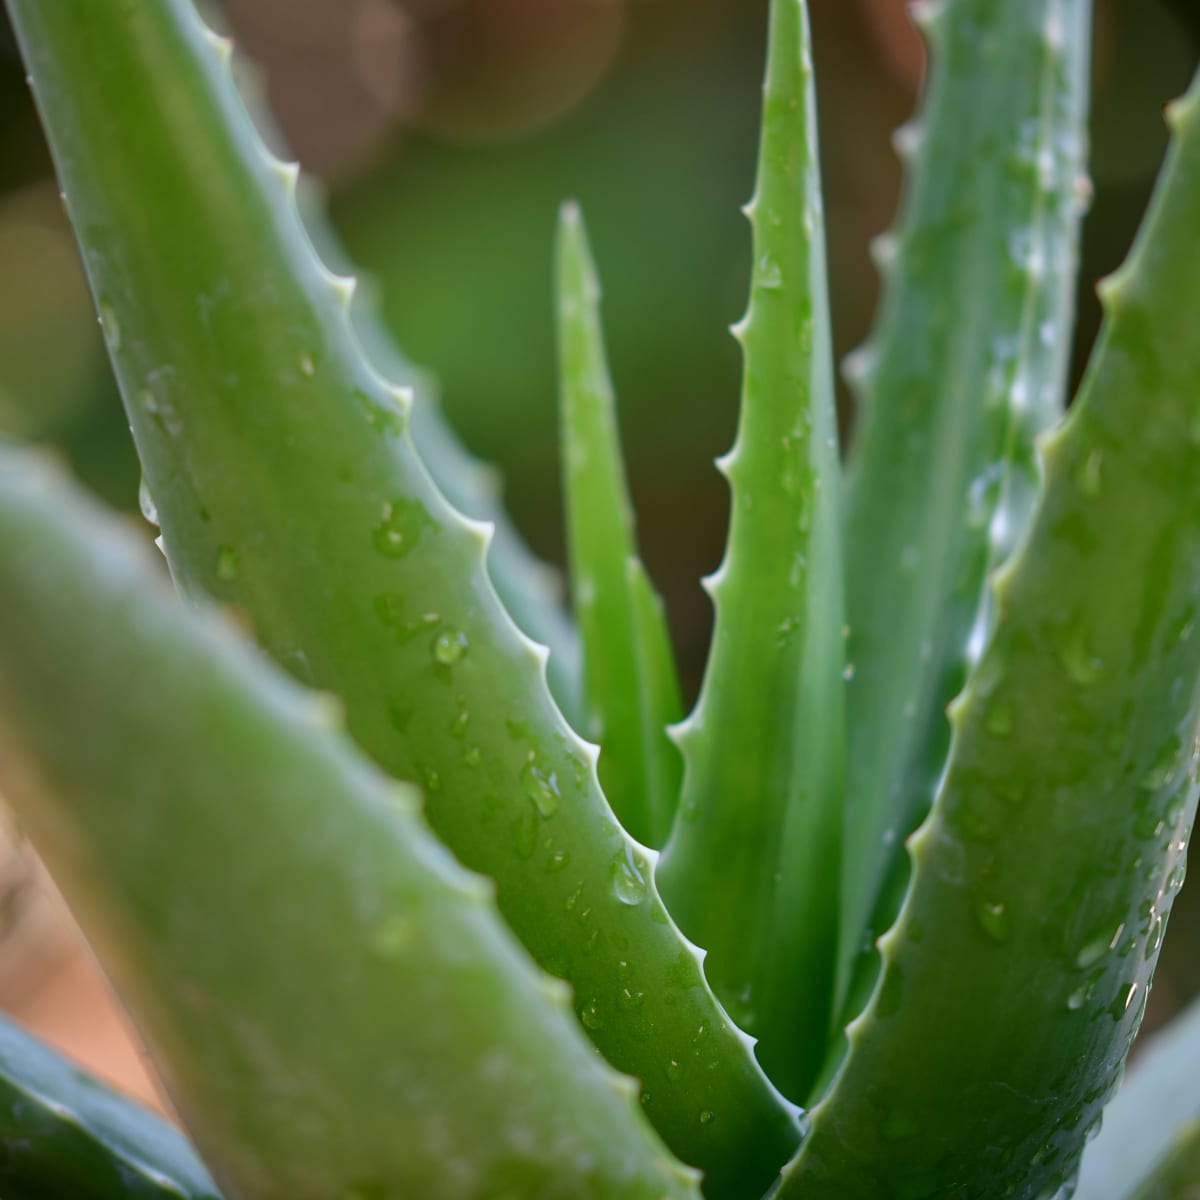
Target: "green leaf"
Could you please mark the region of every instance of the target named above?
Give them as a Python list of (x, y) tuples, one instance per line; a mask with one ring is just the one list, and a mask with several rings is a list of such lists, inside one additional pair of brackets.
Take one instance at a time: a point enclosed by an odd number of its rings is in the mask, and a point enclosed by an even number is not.
[(7, 1019), (0, 1017), (0, 1187), (6, 1200), (204, 1200), (220, 1200), (217, 1188), (183, 1136), (165, 1121), (78, 1068)]
[(910, 842), (914, 880), (898, 922), (881, 941), (883, 972), (866, 1012), (849, 1027), (850, 1051), (831, 1091), (812, 1112), (813, 1130), (781, 1190), (780, 1197), (911, 1195), (1039, 1196), (1068, 1181), (1138, 1027), (1167, 916), (1183, 877), (1186, 840), (1194, 817), (1200, 756), (1200, 638), (1193, 636), (1200, 594), (1200, 345), (1193, 326), (1200, 301), (1200, 262), (1184, 248), (1200, 240), (1200, 78), (1186, 101), (1170, 111), (1176, 136), (1147, 219), (1126, 267), (1102, 289), (1108, 317), (1078, 400), (1062, 430), (1042, 440), (1046, 485), (1028, 539), (995, 578), (995, 630), (951, 715), (954, 748), (932, 814)]
[(800, 0), (774, 0), (771, 11), (770, 44), (757, 192), (748, 210), (754, 230), (753, 283), (748, 317), (736, 331), (745, 349), (744, 394), (736, 446), (720, 464), (731, 485), (731, 525), (726, 559), (708, 586), (716, 608), (715, 635), (697, 708), (677, 733), (686, 764), (681, 809), (657, 874), (665, 897), (685, 932), (709, 951), (705, 972), (736, 1020), (760, 1041), (758, 1056), (783, 1092), (802, 1101), (814, 1080), (830, 1027), (837, 920), (843, 770), (841, 565), (839, 555), (839, 475), (815, 118), (806, 12)]
[(1168, 1154), (1151, 1177), (1131, 1195), (1130, 1200), (1194, 1200), (1200, 1180), (1200, 1121), (1193, 1120), (1180, 1134)]
[[(928, 812), (951, 739), (945, 707), (959, 691), (991, 621), (984, 576), (1007, 556), (1027, 527), (1039, 480), (1032, 439), (1060, 415), (1071, 336), (1078, 230), (1083, 197), (1091, 0), (945, 0), (920, 6), (932, 65), (920, 120), (900, 132), (896, 146), (912, 168), (897, 234), (878, 243), (885, 292), (876, 331), (849, 365), (862, 412), (847, 476), (846, 604), (853, 678), (847, 692), (849, 744), (843, 913), (839, 965), (839, 1012), (859, 1012), (877, 969), (872, 943), (894, 920), (909, 875), (902, 842)], [(861, 976), (846, 1004), (854, 972)]]
[(271, 1200), (387, 1195), (457, 1197), (481, 1190), (529, 1195), (696, 1197), (692, 1174), (670, 1160), (638, 1110), (636, 1086), (599, 1060), (570, 1012), (567, 987), (538, 971), (498, 918), (488, 884), (459, 867), (422, 822), (413, 789), (390, 782), (352, 748), (329, 701), (307, 693), (248, 651), (227, 626), (182, 608), (160, 585), (139, 544), (114, 528), (36, 461), (0, 450), (0, 777), (7, 797), (52, 869), (157, 1059), (169, 1091), (197, 1144), (231, 1195)]
[(626, 829), (646, 845), (658, 847), (665, 843), (678, 802), (683, 765), (666, 729), (682, 717), (682, 704), (664, 612), (636, 552), (633, 513), (623, 472), (613, 390), (605, 356), (599, 312), (600, 289), (579, 209), (573, 204), (562, 208), (557, 259), (561, 415), (569, 553), (574, 607), (584, 646), (584, 685), (588, 735), (600, 745), (599, 776), (604, 792)]
[(1200, 1000), (1176, 1017), (1140, 1050), (1117, 1095), (1105, 1110), (1099, 1133), (1087, 1146), (1075, 1194), (1076, 1200), (1132, 1200), (1162, 1169), (1170, 1176), (1185, 1159), (1194, 1163), (1193, 1180), (1200, 1179), (1200, 1159), (1197, 1155), (1196, 1134), (1200, 1126)]
[(423, 786), (429, 822), (462, 863), (496, 880), (500, 911), (538, 962), (573, 985), (576, 1011), (608, 1061), (644, 1082), (644, 1111), (680, 1158), (705, 1170), (711, 1196), (765, 1189), (797, 1142), (795, 1119), (707, 988), (696, 952), (671, 923), (654, 890), (649, 859), (615, 821), (596, 781), (593, 750), (568, 728), (545, 686), (545, 652), (520, 634), (498, 601), (483, 562), (490, 532), (456, 513), (432, 482), (407, 432), (408, 400), (366, 365), (347, 314), (351, 285), (329, 275), (316, 258), (293, 201), (295, 172), (269, 157), (245, 112), (228, 70), (229, 47), (205, 29), (186, 0), (131, 6), (9, 0), (105, 329), (175, 578), (190, 595), (208, 593), (240, 606), (264, 647), (298, 676), (344, 697), (350, 733), (388, 772)]

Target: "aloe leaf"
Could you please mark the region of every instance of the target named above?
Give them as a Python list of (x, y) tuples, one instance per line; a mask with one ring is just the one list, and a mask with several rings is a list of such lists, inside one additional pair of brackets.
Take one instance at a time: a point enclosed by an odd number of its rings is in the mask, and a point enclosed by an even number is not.
[[(468, 518), (490, 524), (493, 530), (486, 557), (489, 576), (503, 605), (526, 636), (548, 648), (547, 680), (558, 705), (576, 730), (583, 728), (580, 640), (562, 604), (562, 578), (557, 569), (537, 559), (524, 542), (502, 505), (500, 472), (471, 455), (455, 435), (442, 411), (436, 378), (411, 362), (399, 349), (383, 321), (375, 298), (358, 288), (351, 311), (353, 326), (367, 359), (392, 383), (412, 391), (409, 429), (419, 457), (446, 500)], [(301, 205), (304, 225), (324, 262), (348, 274), (353, 269), (314, 197)]]
[(831, 1091), (812, 1112), (813, 1130), (779, 1194), (791, 1196), (965, 1195), (1036, 1197), (1068, 1180), (1137, 1030), (1170, 907), (1183, 878), (1186, 842), (1196, 807), (1200, 753), (1200, 638), (1193, 636), (1200, 594), (1200, 343), (1193, 334), (1200, 301), (1200, 262), (1178, 250), (1200, 239), (1200, 76), (1187, 99), (1170, 110), (1176, 136), (1145, 224), (1125, 267), (1101, 289), (1108, 316), (1078, 400), (1062, 429), (1042, 440), (1046, 485), (1027, 540), (995, 577), (995, 630), (951, 715), (954, 745), (932, 814), (910, 841), (914, 880), (897, 923), (881, 941), (883, 973), (864, 1014), (849, 1026), (849, 1052)]
[(862, 416), (847, 472), (846, 606), (853, 677), (846, 696), (849, 737), (844, 892), (839, 968), (840, 1010), (856, 967), (871, 986), (873, 938), (893, 921), (908, 877), (902, 842), (929, 809), (951, 738), (945, 710), (979, 651), (990, 619), (984, 588), (985, 573), (1003, 561), (1026, 528), (1039, 481), (1032, 439), (1061, 414), (1073, 313), (1073, 290), (1083, 192), (1091, 0), (934, 0), (920, 7), (932, 65), (921, 117), (896, 137), (911, 172), (897, 234), (879, 242), (884, 294), (876, 330), (849, 365)]
[(1200, 1158), (1197, 1154), (1196, 1133), (1200, 1128), (1200, 1002), (1195, 1002), (1141, 1048), (1117, 1095), (1104, 1111), (1102, 1126), (1086, 1150), (1075, 1194), (1076, 1200), (1131, 1200), (1162, 1171), (1172, 1176), (1186, 1159), (1193, 1163), (1192, 1181), (1200, 1179)]
[(1130, 1200), (1194, 1200), (1200, 1180), (1200, 1121), (1194, 1121), (1181, 1131), (1176, 1141), (1153, 1175), (1130, 1195)]
[(769, 54), (757, 190), (748, 210), (755, 235), (750, 312), (735, 331), (745, 350), (743, 402), (736, 444), (720, 465), (730, 483), (732, 515), (726, 559), (707, 585), (717, 611), (714, 638), (698, 705), (676, 734), (686, 763), (680, 812), (657, 873), (664, 895), (683, 930), (709, 951), (705, 970), (718, 995), (741, 1025), (760, 1040), (758, 1056), (784, 1093), (802, 1100), (813, 1082), (830, 1026), (837, 921), (843, 772), (841, 567), (839, 555), (839, 476), (814, 102), (806, 11), (800, 0), (775, 0), (771, 9)]
[(78, 1068), (6, 1018), (0, 1017), (0, 1188), (6, 1200), (212, 1200), (220, 1200), (218, 1190), (185, 1138), (165, 1121)]
[(603, 1064), (569, 1012), (568, 989), (536, 969), (491, 905), (491, 887), (456, 864), (423, 824), (413, 789), (391, 782), (354, 751), (331, 704), (310, 695), (245, 649), (229, 628), (180, 606), (160, 585), (138, 542), (115, 529), (39, 463), (5, 450), (0, 458), (0, 772), (7, 796), (49, 864), (153, 1051), (171, 1095), (202, 1152), (231, 1195), (298, 1200), (363, 1195), (461, 1196), (476, 1193), (598, 1197), (698, 1196), (693, 1174), (670, 1160), (639, 1111), (636, 1084)]
[(9, 0), (77, 232), (174, 574), (186, 591), (238, 604), (268, 651), (303, 679), (344, 696), (350, 733), (387, 771), (423, 785), (430, 823), (463, 864), (496, 880), (500, 911), (538, 962), (573, 985), (576, 1011), (608, 1061), (644, 1082), (644, 1110), (678, 1156), (705, 1170), (711, 1195), (765, 1187), (797, 1142), (796, 1121), (703, 981), (698, 954), (671, 923), (653, 888), (650, 857), (617, 824), (597, 784), (593, 751), (567, 726), (544, 685), (545, 651), (519, 633), (497, 599), (483, 563), (490, 532), (456, 513), (431, 481), (407, 433), (407, 399), (366, 366), (347, 314), (351, 286), (326, 273), (314, 254), (294, 204), (294, 171), (270, 158), (249, 121), (228, 71), (228, 45), (213, 37), (184, 0), (132, 6)]
[(579, 209), (571, 203), (561, 213), (557, 257), (561, 415), (570, 569), (575, 613), (584, 646), (584, 688), (588, 735), (601, 746), (598, 770), (603, 791), (626, 829), (647, 845), (658, 847), (666, 840), (678, 801), (682, 767), (678, 752), (666, 732), (683, 714), (665, 615), (636, 551), (633, 512), (623, 472), (612, 384), (605, 355), (599, 311), (600, 288)]

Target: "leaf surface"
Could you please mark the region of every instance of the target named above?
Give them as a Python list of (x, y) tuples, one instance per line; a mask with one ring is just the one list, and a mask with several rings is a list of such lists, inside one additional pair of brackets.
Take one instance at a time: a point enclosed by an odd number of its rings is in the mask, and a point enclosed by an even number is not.
[(423, 823), (414, 789), (389, 780), (357, 752), (339, 725), (338, 706), (297, 686), (207, 613), (188, 612), (161, 586), (142, 548), (30, 458), (0, 449), (0, 783), (48, 863), (145, 1038), (180, 1114), (228, 1195), (263, 1200), (328, 1200), (332, 1197), (510, 1195), (659, 1198), (698, 1196), (693, 1174), (671, 1160), (639, 1111), (636, 1085), (601, 1061), (571, 1014), (566, 987), (538, 970), (498, 917), (489, 884), (458, 866)]
[(623, 471), (614, 395), (604, 349), (599, 310), (600, 288), (580, 213), (575, 205), (566, 205), (560, 219), (557, 259), (561, 420), (570, 569), (574, 609), (584, 647), (584, 687), (589, 736), (600, 745), (599, 780), (623, 826), (645, 844), (659, 848), (665, 841), (677, 806), (682, 769), (679, 753), (666, 731), (683, 715), (665, 612), (636, 551), (633, 512)]
[(0, 1017), (0, 1187), (6, 1200), (200, 1200), (221, 1200), (217, 1188), (183, 1135), (170, 1124), (71, 1063), (10, 1020)]
[(844, 761), (839, 476), (815, 113), (806, 11), (800, 0), (774, 0), (758, 181), (748, 212), (754, 229), (752, 294), (746, 319), (735, 331), (745, 351), (743, 403), (735, 447), (720, 464), (730, 483), (732, 514), (726, 558), (707, 584), (716, 612), (713, 642), (697, 708), (676, 733), (686, 764), (680, 811), (658, 872), (664, 895), (684, 931), (707, 949), (706, 972), (718, 995), (741, 1025), (760, 1040), (759, 1057), (783, 1092), (802, 1102), (814, 1080), (830, 1027), (838, 906)]
[(1047, 483), (1028, 538), (994, 579), (995, 629), (951, 714), (953, 741), (949, 764), (931, 815), (909, 842), (914, 879), (898, 921), (881, 941), (883, 972), (864, 1014), (849, 1026), (849, 1052), (829, 1094), (812, 1110), (812, 1132), (779, 1192), (781, 1198), (970, 1195), (1041, 1197), (1071, 1179), (1090, 1128), (1116, 1084), (1141, 1017), (1169, 911), (1182, 881), (1200, 771), (1200, 638), (1193, 636), (1200, 594), (1200, 345), (1193, 318), (1200, 305), (1200, 260), (1185, 251), (1200, 239), (1200, 77), (1186, 99), (1169, 110), (1175, 137), (1146, 221), (1125, 267), (1102, 287), (1107, 319), (1077, 401), (1063, 427), (1041, 441)]
[(875, 978), (874, 937), (892, 924), (909, 876), (902, 842), (928, 812), (951, 739), (945, 710), (980, 651), (992, 617), (984, 584), (986, 573), (1004, 560), (1027, 528), (1039, 481), (1033, 438), (1060, 416), (1071, 337), (1079, 223), (1083, 209), (1091, 0), (935, 0), (917, 7), (929, 46), (930, 78), (920, 118), (897, 135), (897, 148), (911, 169), (898, 230), (876, 243), (884, 288), (876, 330), (847, 367), (861, 410), (847, 475), (846, 536), (848, 655), (854, 671), (847, 692), (849, 743), (843, 920), (839, 958), (839, 1011), (854, 1016)]

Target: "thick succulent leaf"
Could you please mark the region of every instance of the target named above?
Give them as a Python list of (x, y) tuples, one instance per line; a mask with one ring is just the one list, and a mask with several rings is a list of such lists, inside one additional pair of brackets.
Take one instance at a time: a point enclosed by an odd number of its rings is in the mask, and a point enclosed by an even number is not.
[(920, 119), (896, 138), (912, 170), (897, 234), (879, 241), (885, 296), (872, 340), (850, 363), (862, 414), (847, 476), (846, 603), (853, 677), (846, 694), (849, 738), (843, 921), (839, 959), (839, 991), (842, 1009), (855, 971), (860, 977), (847, 1014), (857, 1013), (876, 973), (872, 941), (895, 917), (909, 873), (902, 842), (929, 809), (951, 739), (945, 710), (979, 651), (990, 618), (984, 591), (985, 573), (1004, 559), (1026, 528), (1039, 480), (1032, 439), (1060, 415), (1070, 339), (1085, 150), (1091, 0), (934, 0), (921, 6), (932, 66)]
[(37, 462), (0, 450), (0, 770), (6, 795), (40, 849), (151, 1047), (178, 1110), (228, 1194), (260, 1200), (402, 1195), (697, 1196), (693, 1175), (670, 1159), (638, 1109), (636, 1085), (602, 1063), (570, 1012), (567, 987), (538, 971), (495, 912), (489, 885), (458, 866), (421, 821), (415, 790), (388, 780), (356, 752), (338, 725), (336, 706), (299, 688), (205, 614), (189, 612), (162, 588), (139, 543), (114, 529)]
[(615, 821), (596, 781), (594, 751), (568, 728), (544, 684), (545, 652), (520, 634), (497, 600), (483, 562), (490, 532), (452, 509), (430, 479), (406, 430), (407, 400), (365, 364), (347, 315), (350, 287), (321, 268), (295, 209), (294, 172), (267, 156), (232, 84), (226, 45), (208, 33), (186, 0), (131, 6), (9, 0), (123, 391), (174, 576), (190, 593), (209, 592), (241, 606), (262, 645), (300, 677), (344, 696), (351, 735), (389, 772), (423, 785), (429, 821), (463, 863), (495, 879), (501, 911), (540, 964), (573, 984), (576, 1009), (598, 1047), (617, 1067), (643, 1080), (645, 1111), (678, 1155), (705, 1170), (712, 1195), (766, 1186), (797, 1141), (796, 1121), (705, 984), (698, 954), (671, 923), (653, 888), (650, 857)]
[(1129, 1195), (1131, 1200), (1195, 1200), (1200, 1183), (1200, 1121), (1194, 1121), (1179, 1133), (1176, 1141), (1153, 1175)]
[(623, 471), (613, 389), (605, 355), (599, 311), (600, 289), (578, 206), (567, 204), (561, 214), (557, 255), (561, 420), (570, 569), (574, 609), (584, 647), (585, 732), (600, 745), (599, 777), (606, 796), (625, 828), (645, 844), (659, 848), (665, 841), (678, 803), (682, 769), (679, 753), (666, 732), (682, 715), (682, 704), (664, 613), (636, 551), (633, 512)]
[(1041, 441), (1047, 482), (1028, 539), (995, 578), (995, 630), (951, 715), (954, 746), (932, 814), (910, 841), (914, 881), (897, 923), (881, 941), (884, 969), (869, 1006), (848, 1030), (850, 1049), (832, 1090), (812, 1112), (813, 1129), (781, 1192), (781, 1196), (1038, 1196), (1068, 1180), (1137, 1030), (1169, 910), (1182, 879), (1200, 766), (1200, 638), (1194, 636), (1200, 593), (1200, 350), (1193, 322), (1200, 300), (1200, 259), (1186, 251), (1200, 240), (1200, 80), (1171, 114), (1176, 137), (1143, 231), (1125, 268), (1102, 289), (1108, 317), (1078, 401), (1063, 429)]
[(0, 1193), (8, 1200), (194, 1200), (220, 1200), (218, 1190), (186, 1139), (170, 1124), (78, 1068), (6, 1018), (0, 1017)]
[(1174, 1178), (1188, 1161), (1192, 1162), (1192, 1183), (1200, 1181), (1200, 1147), (1196, 1143), (1196, 1133), (1200, 1126), (1200, 1000), (1177, 1017), (1140, 1050), (1117, 1095), (1104, 1111), (1102, 1127), (1085, 1152), (1074, 1200), (1131, 1200), (1163, 1175)]
[(829, 1031), (839, 891), (840, 822), (844, 771), (839, 477), (815, 114), (806, 12), (802, 0), (774, 0), (771, 11), (770, 45), (757, 190), (748, 210), (755, 233), (750, 312), (736, 332), (745, 349), (744, 394), (736, 445), (721, 465), (731, 485), (731, 525), (725, 562), (707, 584), (717, 610), (714, 639), (697, 709), (677, 732), (686, 763), (681, 808), (657, 874), (665, 896), (685, 932), (710, 951), (705, 967), (711, 983), (740, 1024), (760, 1039), (759, 1058), (786, 1094), (803, 1100), (814, 1079)]
[[(575, 729), (583, 729), (580, 637), (562, 607), (562, 580), (559, 571), (536, 558), (522, 540), (502, 504), (500, 476), (496, 470), (474, 458), (458, 440), (442, 412), (435, 379), (408, 360), (395, 345), (374, 304), (366, 304), (357, 292), (351, 314), (354, 329), (368, 360), (392, 383), (411, 390), (412, 401), (408, 426), (419, 457), (446, 500), (468, 518), (492, 525), (486, 560), (488, 573), (503, 605), (523, 632), (548, 649), (547, 680), (557, 704)], [(320, 210), (311, 204), (303, 209), (304, 224), (327, 263), (344, 261), (344, 254), (325, 226)]]

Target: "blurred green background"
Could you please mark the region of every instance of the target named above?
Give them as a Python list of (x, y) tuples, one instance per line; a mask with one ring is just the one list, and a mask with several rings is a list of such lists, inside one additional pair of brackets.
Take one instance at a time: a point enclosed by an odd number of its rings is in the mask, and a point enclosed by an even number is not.
[[(689, 690), (697, 685), (712, 615), (697, 580), (721, 558), (728, 495), (711, 463), (733, 440), (740, 363), (726, 327), (743, 313), (749, 273), (749, 235), (738, 206), (750, 196), (767, 0), (230, 0), (212, 19), (235, 36), (247, 60), (246, 87), (265, 101), (283, 138), (310, 174), (322, 180), (331, 214), (351, 256), (376, 283), (388, 322), (409, 355), (437, 371), (449, 417), (473, 450), (502, 467), (510, 507), (534, 548), (553, 561), (562, 555), (550, 283), (554, 215), (566, 196), (582, 201), (604, 280), (608, 336), (645, 559), (666, 596)], [(0, 23), (0, 432), (60, 445), (78, 473), (115, 505), (136, 510), (138, 469), (11, 34)], [(924, 68), (923, 50), (900, 0), (812, 0), (837, 352), (853, 349), (868, 329), (877, 289), (867, 245), (892, 219), (901, 182), (889, 135), (912, 111)], [(1093, 208), (1086, 225), (1075, 360), (1077, 373), (1099, 321), (1093, 283), (1122, 260), (1166, 144), (1161, 105), (1184, 89), (1200, 48), (1200, 5), (1194, 0), (1097, 0), (1093, 119)], [(1200, 927), (1200, 899), (1188, 891), (1175, 920), (1155, 998), (1159, 1012), (1200, 988), (1200, 966), (1191, 950)]]

